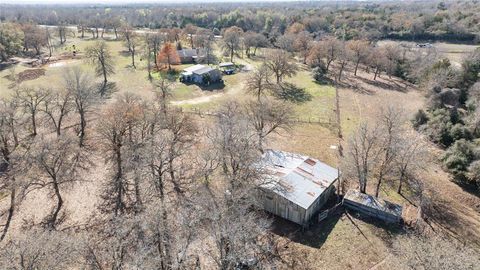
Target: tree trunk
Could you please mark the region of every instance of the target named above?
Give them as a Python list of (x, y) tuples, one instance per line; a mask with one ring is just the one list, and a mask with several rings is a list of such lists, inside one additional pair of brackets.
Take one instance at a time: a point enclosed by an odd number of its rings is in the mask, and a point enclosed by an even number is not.
[(404, 180), (405, 174), (402, 170), (399, 180), (399, 185), (397, 191), (398, 194), (401, 194), (403, 182)]
[(379, 67), (376, 67), (373, 80), (376, 80), (379, 70)]
[(57, 220), (59, 214), (63, 205), (63, 199), (60, 193), (59, 187), (57, 181), (55, 180), (54, 179), (53, 183), (55, 194), (55, 195), (57, 198), (57, 206), (55, 211), (53, 214), (53, 215), (48, 222), (48, 226), (50, 230), (56, 229), (55, 228), (55, 224)]
[(115, 150), (116, 156), (116, 160), (117, 170), (114, 184), (116, 188), (115, 189), (117, 193), (116, 196), (116, 202), (114, 211), (116, 216), (123, 213), (124, 209), (123, 200), (123, 191), (122, 182), (123, 174), (122, 163), (121, 146), (117, 145)]
[(341, 81), (341, 77), (345, 66), (346, 65), (346, 61), (343, 61), (340, 68), (338, 79), (338, 81)]
[(357, 72), (360, 61), (361, 60), (357, 60), (356, 63), (355, 68), (354, 75), (357, 76)]
[(378, 198), (379, 194), (380, 187), (383, 180), (383, 174), (380, 174), (378, 180), (376, 187), (375, 193), (375, 197)]
[(327, 62), (326, 70), (328, 73), (330, 65), (332, 61), (333, 60), (330, 60), (328, 61)]
[(7, 219), (3, 229), (2, 235), (0, 237), (0, 242), (4, 239), (7, 233), (11, 223), (12, 218), (14, 213), (15, 205), (15, 200), (16, 192), (15, 188), (12, 188), (10, 191), (10, 206), (8, 210)]
[(82, 110), (80, 113), (79, 111), (80, 117), (80, 127), (79, 142), (79, 146), (82, 147), (84, 146), (85, 135), (86, 123), (85, 114)]
[(135, 68), (136, 70), (135, 61), (135, 52), (133, 49), (131, 52), (132, 65), (134, 69)]
[(118, 40), (118, 34), (117, 29), (118, 28), (114, 27), (115, 39)]
[(31, 116), (32, 126), (32, 130), (33, 128), (32, 136), (36, 136), (37, 135), (36, 120), (36, 113), (34, 112), (33, 111)]

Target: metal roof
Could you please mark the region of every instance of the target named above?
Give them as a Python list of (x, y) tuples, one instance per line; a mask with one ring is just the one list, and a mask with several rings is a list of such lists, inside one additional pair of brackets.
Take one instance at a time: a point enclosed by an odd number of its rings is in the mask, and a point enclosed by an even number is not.
[(206, 66), (205, 67), (198, 69), (197, 69), (191, 72), (199, 75), (202, 75), (208, 73), (213, 70), (213, 68)]
[(222, 62), (224, 63), (220, 63), (219, 66), (220, 67), (226, 67), (233, 66), (235, 65), (231, 62)]
[(364, 206), (381, 211), (397, 216), (402, 217), (402, 208), (401, 206), (379, 198), (376, 198), (370, 195), (362, 193), (356, 190), (348, 190), (344, 197), (344, 200), (355, 202)]
[(206, 66), (198, 64), (197, 65), (191, 66), (187, 68), (186, 68), (182, 71), (186, 72), (190, 72), (191, 73), (201, 69), (205, 68)]
[(333, 168), (318, 160), (302, 155), (276, 150), (267, 150), (263, 155), (259, 165), (268, 175), (266, 181), (260, 186), (274, 192), (305, 209), (308, 209), (316, 200), (329, 186), (335, 182), (338, 177), (338, 173), (337, 169)]
[(177, 52), (180, 57), (190, 57), (197, 56), (197, 50), (195, 49), (181, 49), (183, 50), (178, 50)]

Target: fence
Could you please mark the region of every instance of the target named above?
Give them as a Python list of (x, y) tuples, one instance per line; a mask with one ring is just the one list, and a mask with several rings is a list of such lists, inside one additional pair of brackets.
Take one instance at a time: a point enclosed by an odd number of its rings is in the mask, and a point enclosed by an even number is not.
[[(317, 124), (325, 127), (330, 129), (331, 128), (335, 128), (336, 124), (334, 120), (330, 117), (323, 119), (319, 117), (303, 117), (305, 118), (297, 117), (293, 117), (290, 121), (294, 123), (305, 124)], [(194, 108), (187, 109), (183, 109), (184, 112), (190, 114), (198, 116), (202, 118), (209, 117), (218, 117), (219, 115), (217, 111), (206, 110), (202, 110), (198, 108), (194, 107)]]
[(342, 203), (339, 203), (326, 210), (322, 211), (318, 214), (318, 217), (317, 222), (320, 222), (328, 217), (333, 215), (337, 213), (337, 212), (343, 208), (342, 205)]

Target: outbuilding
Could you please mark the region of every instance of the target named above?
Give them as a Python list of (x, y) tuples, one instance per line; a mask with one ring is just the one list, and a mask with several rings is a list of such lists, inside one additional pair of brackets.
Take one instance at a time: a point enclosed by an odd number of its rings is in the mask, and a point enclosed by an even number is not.
[(208, 66), (202, 65), (195, 65), (184, 69), (179, 79), (183, 82), (189, 82), (208, 85), (212, 83), (221, 82), (222, 78), (221, 72), (217, 69), (212, 68)]
[(263, 209), (269, 212), (303, 226), (307, 225), (311, 218), (315, 216), (335, 191), (335, 183), (339, 177), (338, 170), (316, 159), (303, 155), (276, 150), (267, 150), (263, 155), (259, 165), (265, 176), (258, 190), (258, 202)]
[(234, 63), (230, 62), (224, 62), (219, 64), (219, 68), (223, 71), (224, 74), (229, 75), (233, 74), (235, 71), (235, 67)]
[(347, 192), (344, 197), (343, 201), (343, 205), (348, 208), (359, 213), (383, 220), (384, 221), (390, 223), (398, 223), (402, 221), (402, 206), (395, 204), (385, 200), (368, 195), (352, 189)]

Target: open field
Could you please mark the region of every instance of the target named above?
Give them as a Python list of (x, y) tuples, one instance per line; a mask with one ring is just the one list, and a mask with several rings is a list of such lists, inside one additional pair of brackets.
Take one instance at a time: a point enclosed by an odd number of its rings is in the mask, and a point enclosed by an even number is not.
[[(442, 56), (450, 60), (453, 65), (457, 67), (460, 67), (462, 61), (465, 56), (469, 53), (473, 52), (475, 49), (480, 47), (479, 45), (461, 44), (450, 43), (440, 42), (435, 42), (431, 44), (435, 50)], [(421, 51), (426, 49), (416, 47), (417, 42), (415, 42), (385, 40), (379, 42), (379, 45), (391, 43), (402, 44), (412, 49)]]

